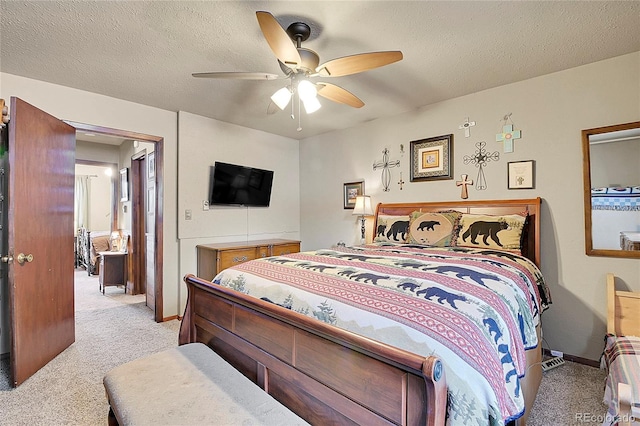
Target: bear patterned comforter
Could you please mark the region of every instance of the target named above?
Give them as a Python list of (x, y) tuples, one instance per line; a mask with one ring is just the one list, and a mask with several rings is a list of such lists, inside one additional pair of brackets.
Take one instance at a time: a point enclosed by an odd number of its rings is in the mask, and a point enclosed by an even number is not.
[(526, 371), (525, 350), (538, 345), (536, 327), (540, 321), (540, 315), (551, 301), (539, 269), (527, 259), (510, 253), (484, 249), (442, 248), (403, 244), (377, 243), (370, 245), (319, 250), (250, 261), (222, 271), (213, 282), (285, 307), (353, 332), (425, 356), (438, 354), (445, 365), (448, 389), (448, 425), (503, 424), (521, 416), (524, 411), (524, 400), (519, 382)]

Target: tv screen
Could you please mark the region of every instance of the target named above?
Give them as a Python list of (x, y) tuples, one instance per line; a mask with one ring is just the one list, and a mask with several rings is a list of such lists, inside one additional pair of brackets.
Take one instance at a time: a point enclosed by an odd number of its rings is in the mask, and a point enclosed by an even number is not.
[(210, 205), (233, 205), (256, 206), (265, 207), (269, 206), (270, 200), (273, 177), (273, 171), (265, 170), (219, 162), (215, 162), (212, 173), (211, 186), (211, 190), (209, 200)]

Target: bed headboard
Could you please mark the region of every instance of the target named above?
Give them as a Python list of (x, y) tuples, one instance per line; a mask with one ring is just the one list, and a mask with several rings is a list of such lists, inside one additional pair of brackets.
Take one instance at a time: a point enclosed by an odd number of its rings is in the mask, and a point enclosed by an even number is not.
[(615, 291), (615, 276), (611, 273), (607, 273), (607, 301), (608, 305), (607, 326), (607, 333), (614, 334), (620, 336), (640, 336), (640, 292), (620, 291)]
[(469, 201), (435, 202), (400, 203), (385, 204), (379, 203), (377, 207), (373, 229), (377, 229), (377, 220), (379, 215), (410, 215), (413, 211), (434, 212), (448, 210), (455, 210), (464, 213), (498, 215), (528, 213), (529, 217), (524, 235), (523, 250), (523, 255), (534, 262), (539, 268), (540, 264), (540, 215), (541, 197), (531, 199), (503, 200)]

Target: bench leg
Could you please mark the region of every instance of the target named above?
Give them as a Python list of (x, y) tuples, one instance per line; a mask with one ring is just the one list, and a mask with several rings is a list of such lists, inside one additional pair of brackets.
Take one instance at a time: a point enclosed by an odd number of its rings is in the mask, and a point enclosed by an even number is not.
[(113, 412), (112, 408), (110, 406), (108, 414), (108, 426), (119, 426), (119, 425), (114, 413)]

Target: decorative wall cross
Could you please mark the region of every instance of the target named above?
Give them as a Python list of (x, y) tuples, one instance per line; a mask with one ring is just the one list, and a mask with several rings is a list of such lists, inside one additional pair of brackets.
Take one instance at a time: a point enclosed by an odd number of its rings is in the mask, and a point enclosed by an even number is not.
[(468, 180), (468, 175), (466, 174), (462, 174), (461, 177), (462, 181), (456, 181), (456, 186), (462, 186), (461, 193), (461, 198), (463, 199), (467, 199), (468, 197), (468, 191), (467, 186), (469, 185), (473, 185), (473, 180)]
[(510, 153), (514, 151), (513, 140), (521, 138), (521, 130), (514, 130), (512, 124), (504, 125), (502, 133), (496, 134), (496, 142), (504, 142), (504, 153)]
[(479, 169), (475, 187), (478, 190), (486, 190), (487, 185), (483, 169), (489, 161), (499, 161), (499, 152), (488, 153), (485, 149), (486, 143), (482, 141), (475, 144), (476, 148), (477, 148), (473, 156), (464, 156), (464, 163), (465, 165), (470, 163), (475, 165)]
[(378, 162), (374, 162), (373, 166), (373, 170), (377, 170), (382, 168), (382, 173), (381, 178), (384, 192), (389, 192), (390, 190), (391, 173), (389, 169), (400, 165), (400, 160), (389, 160), (389, 151), (386, 147), (382, 152), (383, 156), (382, 160)]
[[(507, 113), (509, 114), (505, 114), (502, 120), (502, 132), (496, 134), (496, 142), (503, 142), (503, 151), (506, 153), (510, 153), (514, 151), (514, 140), (521, 138), (521, 130), (514, 130), (514, 124), (511, 118), (512, 113)], [(512, 124), (507, 124), (510, 120)]]
[(403, 188), (403, 184), (405, 183), (402, 178), (402, 172), (400, 172), (400, 181), (399, 179), (398, 183), (400, 187), (400, 190), (404, 189)]
[(467, 117), (464, 123), (459, 126), (459, 129), (464, 129), (466, 138), (470, 137), (470, 127), (472, 127), (476, 125), (476, 122), (474, 121), (469, 122), (469, 117)]

